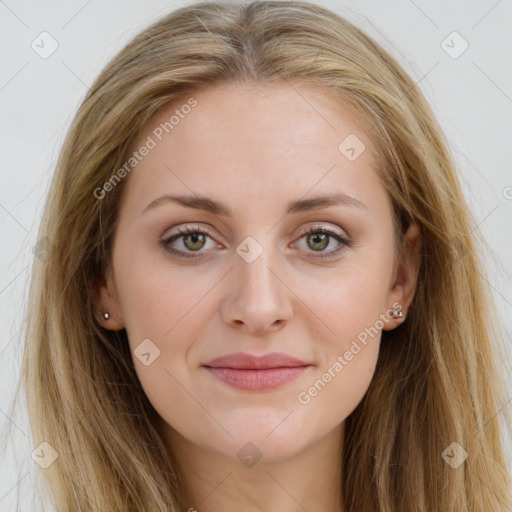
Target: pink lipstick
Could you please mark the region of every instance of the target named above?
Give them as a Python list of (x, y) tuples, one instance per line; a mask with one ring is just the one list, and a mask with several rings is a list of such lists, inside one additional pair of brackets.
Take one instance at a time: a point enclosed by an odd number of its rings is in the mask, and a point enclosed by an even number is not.
[(312, 365), (286, 354), (274, 352), (260, 357), (244, 353), (236, 353), (214, 359), (202, 365), (213, 375), (225, 383), (237, 389), (252, 391), (263, 391), (277, 388), (299, 377), (306, 369)]

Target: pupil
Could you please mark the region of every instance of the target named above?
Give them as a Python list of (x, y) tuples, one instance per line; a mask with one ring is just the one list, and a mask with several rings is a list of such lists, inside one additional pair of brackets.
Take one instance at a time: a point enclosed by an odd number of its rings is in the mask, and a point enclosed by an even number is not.
[(313, 243), (314, 244), (318, 244), (322, 245), (318, 248), (313, 247), (314, 250), (319, 250), (324, 249), (327, 245), (327, 237), (328, 235), (323, 233), (320, 233), (312, 235)]
[[(191, 241), (193, 247), (188, 247), (193, 249), (197, 249), (202, 247), (201, 242), (205, 243), (204, 242), (204, 235), (203, 235), (199, 233), (194, 233), (186, 236), (184, 240), (186, 245), (190, 245), (186, 242)], [(199, 247), (195, 246), (199, 241)]]

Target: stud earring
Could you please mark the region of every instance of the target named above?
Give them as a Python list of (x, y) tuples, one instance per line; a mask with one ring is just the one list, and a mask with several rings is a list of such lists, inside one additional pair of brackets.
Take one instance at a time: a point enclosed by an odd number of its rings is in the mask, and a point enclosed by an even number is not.
[(404, 315), (403, 311), (395, 309), (392, 310), (393, 318), (399, 319), (404, 318), (405, 315)]
[(108, 320), (110, 318), (110, 314), (108, 312), (104, 312), (103, 316), (105, 320)]

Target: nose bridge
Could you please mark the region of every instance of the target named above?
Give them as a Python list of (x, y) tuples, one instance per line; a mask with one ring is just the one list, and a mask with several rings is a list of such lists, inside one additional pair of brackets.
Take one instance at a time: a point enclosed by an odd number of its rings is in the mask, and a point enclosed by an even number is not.
[(280, 270), (279, 257), (273, 244), (273, 238), (264, 234), (246, 237), (239, 245), (234, 256), (234, 268), (229, 281), (229, 291), (224, 300), (222, 310), (225, 321), (229, 323), (244, 324), (251, 330), (260, 331), (290, 317), (291, 309), (287, 288), (279, 277)]
[(281, 291), (278, 288), (282, 285), (275, 275), (277, 268), (277, 262), (279, 258), (274, 254), (275, 248), (271, 247), (273, 237), (260, 235), (257, 239), (249, 235), (237, 248), (237, 256), (235, 259), (235, 269), (236, 277), (238, 282), (236, 286), (241, 294), (245, 295), (248, 299), (257, 298), (269, 300)]

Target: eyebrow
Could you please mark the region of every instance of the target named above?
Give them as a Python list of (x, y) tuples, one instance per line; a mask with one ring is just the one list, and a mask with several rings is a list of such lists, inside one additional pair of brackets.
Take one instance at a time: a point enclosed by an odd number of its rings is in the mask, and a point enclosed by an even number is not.
[[(157, 198), (147, 205), (142, 214), (163, 204), (173, 203), (181, 205), (185, 207), (201, 210), (217, 215), (231, 217), (234, 215), (232, 210), (226, 205), (219, 201), (204, 196), (190, 195), (174, 195), (166, 194)], [(367, 208), (365, 205), (353, 197), (344, 193), (334, 193), (332, 194), (317, 196), (307, 199), (301, 199), (290, 202), (287, 207), (286, 214), (296, 213), (325, 208), (332, 206), (351, 206), (359, 208)]]

